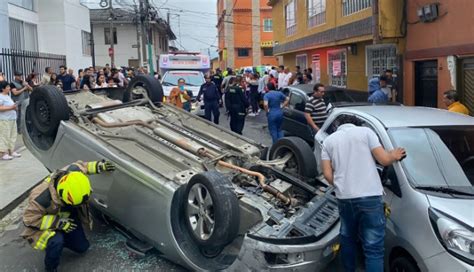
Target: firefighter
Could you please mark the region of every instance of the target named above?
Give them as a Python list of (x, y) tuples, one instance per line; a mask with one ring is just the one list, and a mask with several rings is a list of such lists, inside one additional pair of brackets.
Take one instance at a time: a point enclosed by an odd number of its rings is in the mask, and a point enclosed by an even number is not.
[(45, 250), (45, 257), (44, 262), (46, 271), (56, 271), (59, 264), (63, 246), (77, 253), (83, 253), (89, 249), (89, 243), (84, 232), (83, 225), (92, 229), (92, 219), (89, 210), (88, 202), (91, 192), (91, 186), (87, 175), (103, 173), (116, 170), (114, 164), (109, 161), (99, 161), (85, 162), (79, 161), (54, 172), (44, 179), (43, 182), (33, 189), (29, 196), (28, 205), (23, 216), (23, 222), (26, 228), (21, 236), (28, 241), (33, 248), (39, 250)]
[(246, 98), (240, 85), (242, 80), (242, 76), (238, 76), (230, 79), (229, 86), (228, 90), (225, 95), (225, 102), (226, 108), (230, 116), (230, 127), (232, 131), (242, 135), (242, 132), (244, 127), (246, 114), (249, 104)]

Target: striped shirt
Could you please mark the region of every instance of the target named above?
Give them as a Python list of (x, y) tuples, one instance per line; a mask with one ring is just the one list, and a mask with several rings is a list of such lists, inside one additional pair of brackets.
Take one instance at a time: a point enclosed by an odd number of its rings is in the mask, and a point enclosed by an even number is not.
[(316, 98), (312, 96), (311, 96), (305, 106), (305, 112), (310, 114), (313, 121), (320, 129), (324, 122), (327, 118), (328, 117), (326, 104), (322, 98)]

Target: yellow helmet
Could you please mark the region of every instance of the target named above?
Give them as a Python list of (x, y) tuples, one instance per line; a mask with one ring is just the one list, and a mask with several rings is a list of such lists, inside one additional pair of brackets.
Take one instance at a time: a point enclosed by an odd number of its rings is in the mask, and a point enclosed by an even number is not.
[(85, 202), (89, 199), (91, 192), (91, 188), (89, 180), (87, 176), (81, 172), (75, 171), (67, 174), (62, 177), (59, 181), (57, 187), (57, 191), (62, 201), (68, 205), (76, 206), (81, 204)]

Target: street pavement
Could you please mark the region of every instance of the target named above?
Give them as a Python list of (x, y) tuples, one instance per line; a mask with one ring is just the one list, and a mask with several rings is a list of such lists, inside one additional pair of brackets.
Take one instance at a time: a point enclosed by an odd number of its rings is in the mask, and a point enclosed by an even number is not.
[[(128, 251), (125, 247), (126, 238), (112, 226), (107, 224), (102, 220), (95, 218), (93, 232), (86, 232), (91, 245), (90, 250), (81, 256), (65, 249), (61, 260), (60, 271), (92, 271), (96, 272), (109, 271), (185, 271), (185, 269), (161, 257), (158, 252), (153, 250), (147, 253), (145, 257), (138, 257)], [(43, 264), (44, 252), (34, 250), (19, 236), (23, 230), (22, 215), (28, 200), (24, 200), (0, 221), (0, 271), (43, 271)], [(46, 169), (24, 147), (19, 147), (23, 158), (0, 163), (0, 189), (1, 203), (5, 203), (20, 196), (22, 190), (27, 190), (47, 174)], [(271, 142), (267, 127), (265, 114), (261, 113), (256, 117), (247, 117), (246, 124), (243, 132), (244, 136), (268, 146)], [(220, 125), (229, 129), (229, 121), (225, 115), (221, 113)], [(327, 271), (341, 271), (339, 263), (330, 266)]]

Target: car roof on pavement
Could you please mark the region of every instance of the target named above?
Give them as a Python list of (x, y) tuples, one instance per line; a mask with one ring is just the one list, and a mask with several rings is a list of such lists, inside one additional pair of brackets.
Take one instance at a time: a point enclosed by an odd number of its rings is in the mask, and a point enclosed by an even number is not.
[(342, 108), (341, 111), (348, 111), (356, 113), (360, 113), (370, 115), (381, 121), (384, 126), (388, 128), (399, 127), (425, 127), (448, 126), (461, 126), (470, 125), (474, 126), (474, 117), (469, 116), (457, 113), (450, 112), (446, 110), (434, 108), (405, 106), (374, 106), (361, 106)]

